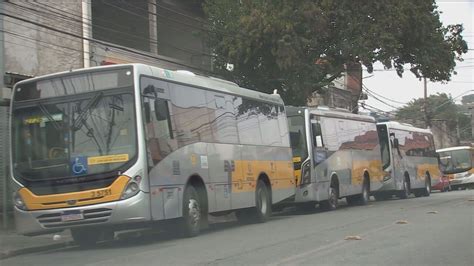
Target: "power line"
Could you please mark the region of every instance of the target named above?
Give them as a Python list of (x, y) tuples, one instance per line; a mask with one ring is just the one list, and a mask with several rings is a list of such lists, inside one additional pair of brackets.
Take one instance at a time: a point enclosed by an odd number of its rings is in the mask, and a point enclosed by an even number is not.
[(90, 38), (88, 38), (72, 33), (49, 26), (33, 21), (3, 12), (0, 12), (0, 16), (1, 15), (19, 20), (28, 23), (44, 28), (57, 32), (84, 40), (88, 40), (88, 41), (117, 49), (135, 54), (174, 64), (186, 67), (191, 69), (195, 69), (203, 72), (212, 73), (212, 72), (198, 68), (197, 67), (178, 62), (170, 60), (160, 57), (151, 55), (144, 52), (138, 51), (131, 48), (121, 46)]
[[(74, 27), (79, 31), (82, 30), (82, 26), (86, 25), (90, 27), (98, 28), (113, 32), (115, 35), (124, 36), (117, 39), (128, 40), (125, 36), (129, 36), (136, 39), (136, 38), (144, 40), (153, 44), (160, 45), (160, 43), (165, 43), (169, 45), (175, 49), (185, 52), (194, 56), (199, 56), (214, 57), (215, 55), (191, 49), (179, 47), (169, 42), (161, 40), (156, 41), (150, 38), (143, 36), (129, 33), (112, 28), (99, 25), (92, 25), (92, 19), (86, 18), (91, 23), (84, 23), (82, 20), (82, 16), (66, 12), (63, 12), (69, 14), (75, 17), (70, 17), (52, 10), (47, 9), (46, 7), (52, 8), (58, 10), (60, 10), (45, 4), (41, 5), (43, 6), (36, 5), (49, 12), (41, 11), (37, 9), (16, 4), (9, 3), (16, 6), (32, 14), (42, 16), (38, 13), (41, 13), (46, 16), (50, 15), (54, 15), (58, 18), (63, 19), (62, 24), (68, 24)], [(79, 25), (74, 24), (73, 22), (77, 22)], [(74, 18), (79, 17), (80, 19)]]

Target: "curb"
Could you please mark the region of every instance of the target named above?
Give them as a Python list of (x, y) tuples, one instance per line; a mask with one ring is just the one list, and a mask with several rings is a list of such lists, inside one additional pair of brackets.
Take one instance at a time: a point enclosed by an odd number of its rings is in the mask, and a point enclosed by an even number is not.
[(73, 241), (70, 241), (66, 242), (58, 243), (47, 245), (34, 247), (30, 247), (21, 249), (13, 250), (1, 251), (0, 254), (0, 260), (2, 260), (13, 257), (26, 254), (41, 252), (65, 247), (72, 246), (74, 242)]

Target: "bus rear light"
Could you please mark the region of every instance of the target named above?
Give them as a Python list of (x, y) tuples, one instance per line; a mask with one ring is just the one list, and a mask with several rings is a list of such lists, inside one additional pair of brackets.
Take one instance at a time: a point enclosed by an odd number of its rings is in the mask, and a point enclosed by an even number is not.
[(21, 210), (27, 210), (26, 204), (21, 196), (18, 192), (14, 192), (13, 195), (13, 200), (15, 207), (16, 207)]

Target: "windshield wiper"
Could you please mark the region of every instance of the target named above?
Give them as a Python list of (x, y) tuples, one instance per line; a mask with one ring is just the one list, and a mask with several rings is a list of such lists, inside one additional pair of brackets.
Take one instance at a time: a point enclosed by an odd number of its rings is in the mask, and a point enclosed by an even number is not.
[(96, 106), (102, 98), (103, 97), (103, 93), (101, 92), (97, 93), (96, 93), (92, 99), (88, 101), (86, 105), (84, 108), (79, 114), (77, 118), (74, 122), (72, 126), (72, 130), (75, 131), (79, 130), (85, 123), (84, 124), (85, 119), (84, 119), (87, 114), (88, 111)]
[(37, 105), (42, 113), (48, 118), (49, 122), (52, 122), (54, 128), (59, 131), (61, 128), (57, 122), (52, 116), (44, 105), (40, 102), (38, 102)]
[(71, 128), (74, 132), (79, 130), (82, 126), (85, 126), (87, 131), (86, 134), (90, 139), (91, 137), (97, 146), (99, 152), (102, 156), (103, 152), (101, 146), (97, 138), (94, 133), (93, 129), (87, 124), (86, 120), (86, 116), (88, 112), (98, 104), (103, 97), (103, 93), (101, 92), (100, 92), (95, 94), (93, 98), (87, 102), (86, 106), (84, 108), (79, 114), (77, 118), (73, 123), (72, 128)]

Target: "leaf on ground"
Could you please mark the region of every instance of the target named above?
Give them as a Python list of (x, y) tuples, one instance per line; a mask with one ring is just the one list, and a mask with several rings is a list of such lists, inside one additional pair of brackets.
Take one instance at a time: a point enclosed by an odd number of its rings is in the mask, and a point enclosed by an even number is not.
[(346, 235), (345, 240), (362, 240), (362, 238), (360, 236), (356, 235), (352, 236), (347, 236)]
[(474, 201), (474, 198), (470, 199), (467, 200), (469, 201)]
[(408, 221), (406, 220), (399, 220), (395, 223), (398, 224), (408, 224)]
[(426, 213), (431, 214), (438, 214), (438, 211), (429, 211)]

